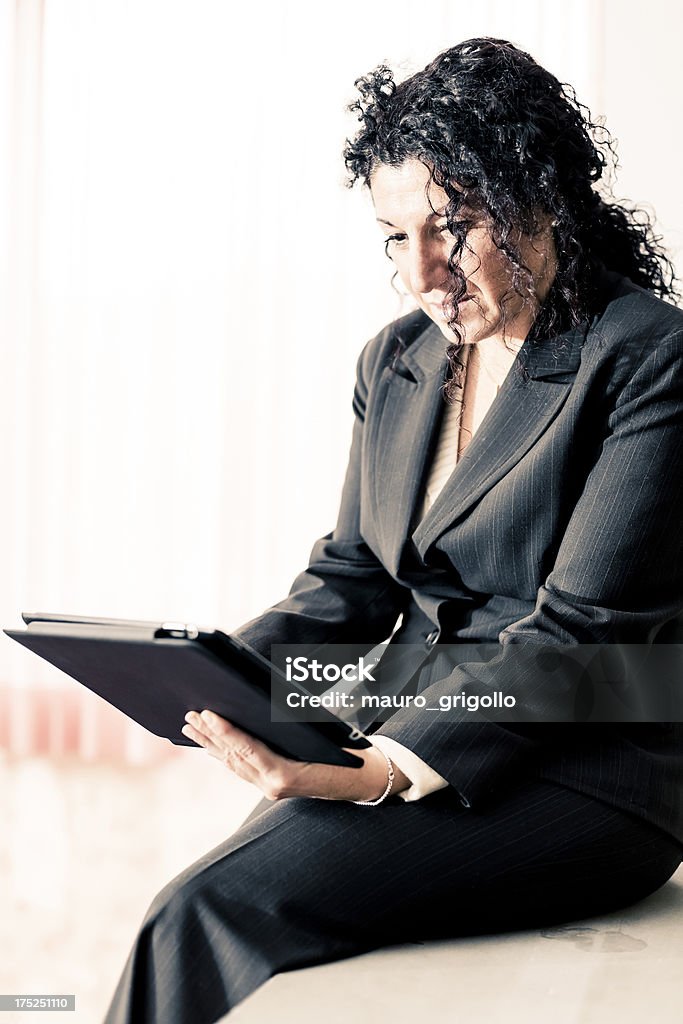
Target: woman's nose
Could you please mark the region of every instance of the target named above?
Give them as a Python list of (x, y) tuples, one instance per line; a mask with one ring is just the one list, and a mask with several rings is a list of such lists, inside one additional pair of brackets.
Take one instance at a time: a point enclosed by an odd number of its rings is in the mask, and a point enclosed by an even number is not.
[(413, 244), (411, 255), (409, 271), (411, 288), (413, 292), (424, 294), (437, 290), (441, 290), (448, 277), (447, 253), (440, 241), (430, 241)]

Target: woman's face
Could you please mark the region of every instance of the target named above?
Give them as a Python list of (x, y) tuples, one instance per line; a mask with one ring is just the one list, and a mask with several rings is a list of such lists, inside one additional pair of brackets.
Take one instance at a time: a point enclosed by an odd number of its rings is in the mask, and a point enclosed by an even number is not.
[[(387, 252), (394, 263), (402, 283), (420, 307), (438, 326), (450, 342), (457, 340), (448, 324), (443, 305), (449, 286), (448, 257), (455, 242), (447, 227), (445, 214), (448, 198), (444, 190), (432, 183), (426, 191), (430, 172), (419, 160), (409, 160), (399, 166), (379, 165), (371, 176), (370, 187), (378, 221), (387, 239)], [(503, 338), (499, 303), (510, 290), (511, 268), (508, 260), (494, 245), (487, 226), (480, 224), (470, 231), (460, 259), (460, 264), (467, 281), (467, 292), (459, 304), (463, 342), (473, 343), (489, 337)], [(545, 298), (555, 272), (555, 251), (550, 228), (532, 239), (524, 235), (520, 241), (521, 254), (533, 275), (539, 300)], [(505, 339), (525, 340), (536, 312), (513, 293), (506, 305)]]

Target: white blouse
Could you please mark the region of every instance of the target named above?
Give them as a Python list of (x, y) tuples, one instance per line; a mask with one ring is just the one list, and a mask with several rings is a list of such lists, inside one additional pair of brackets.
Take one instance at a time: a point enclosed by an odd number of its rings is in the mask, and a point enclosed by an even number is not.
[(422, 516), (426, 514), (454, 469), (458, 459), (463, 453), (481, 424), (509, 371), (523, 342), (510, 342), (506, 344), (493, 337), (464, 347), (464, 385), (458, 391), (455, 401), (447, 407), (444, 413), (439, 436), (423, 497)]

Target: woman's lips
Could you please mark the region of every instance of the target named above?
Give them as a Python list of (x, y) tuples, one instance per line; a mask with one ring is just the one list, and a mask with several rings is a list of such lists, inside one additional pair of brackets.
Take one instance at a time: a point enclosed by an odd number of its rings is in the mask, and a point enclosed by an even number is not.
[[(429, 304), (428, 307), (435, 315), (443, 319), (449, 319), (443, 308), (443, 304)], [(472, 299), (472, 295), (466, 293), (458, 302), (459, 306)]]

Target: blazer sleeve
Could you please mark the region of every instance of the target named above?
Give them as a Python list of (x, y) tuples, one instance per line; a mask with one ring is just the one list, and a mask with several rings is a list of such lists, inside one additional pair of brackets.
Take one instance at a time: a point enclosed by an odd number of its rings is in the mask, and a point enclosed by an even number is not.
[(515, 679), (515, 658), (506, 656), (516, 644), (558, 644), (649, 643), (660, 626), (683, 609), (683, 548), (680, 521), (683, 498), (683, 332), (678, 332), (658, 342), (630, 375), (612, 408), (601, 449), (567, 525), (553, 567), (539, 591), (533, 612), (500, 633), (501, 652), (488, 664), (466, 664), (423, 690), (428, 706), (438, 705), (440, 695), (461, 692), (483, 695), (497, 689), (517, 697), (517, 713), (531, 724), (498, 724), (460, 708), (433, 716), (410, 710), (397, 712), (378, 732), (404, 744), (449, 782), (461, 795), (463, 804), (474, 807), (532, 763), (542, 747), (557, 740), (557, 727), (542, 718), (548, 694), (520, 671)]
[(386, 352), (393, 343), (390, 326), (365, 346), (359, 358), (353, 399), (354, 421), (350, 453), (336, 526), (333, 531), (317, 541), (313, 547), (308, 566), (295, 580), (287, 597), (235, 631), (234, 635), (269, 659), (271, 644), (349, 643), (372, 646), (390, 635), (410, 593), (395, 581), (363, 540), (360, 530), (360, 486), (363, 443), (367, 407), (371, 400), (372, 382)]

